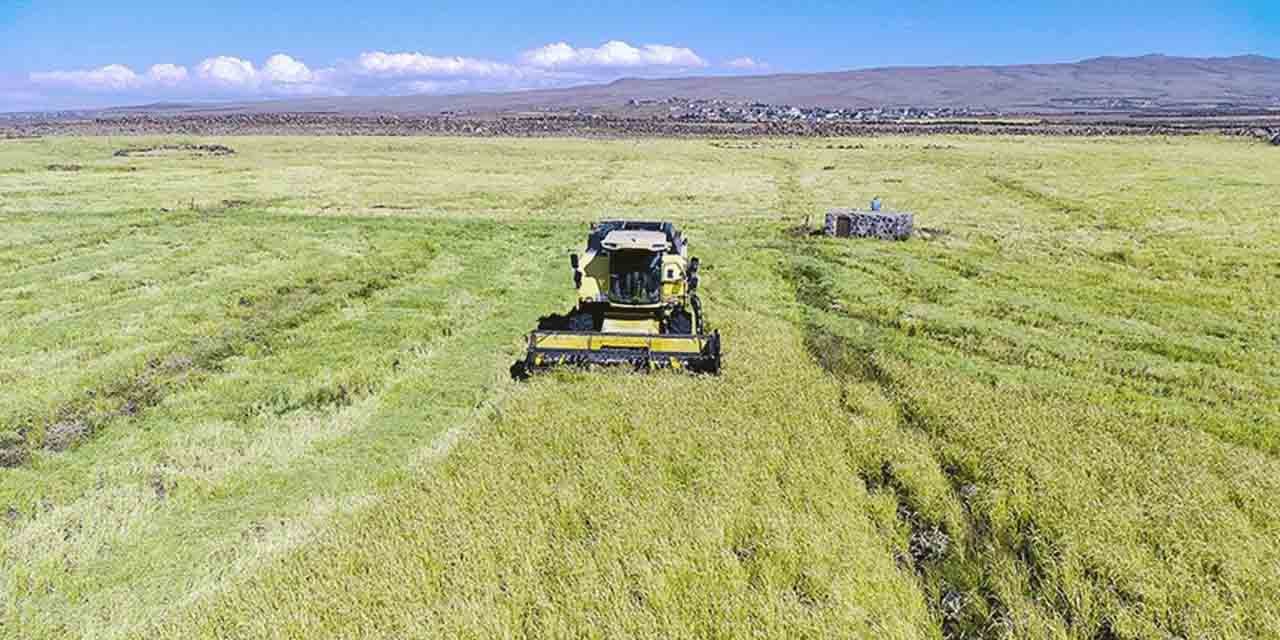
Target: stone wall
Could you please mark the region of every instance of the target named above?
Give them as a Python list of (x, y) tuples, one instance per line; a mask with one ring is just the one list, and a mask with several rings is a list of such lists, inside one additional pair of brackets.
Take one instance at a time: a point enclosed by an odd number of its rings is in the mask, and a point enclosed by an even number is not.
[(903, 212), (876, 212), (851, 209), (833, 209), (827, 213), (824, 226), (824, 233), (829, 236), (840, 237), (866, 237), (890, 240), (905, 240), (912, 235), (914, 223), (914, 214)]

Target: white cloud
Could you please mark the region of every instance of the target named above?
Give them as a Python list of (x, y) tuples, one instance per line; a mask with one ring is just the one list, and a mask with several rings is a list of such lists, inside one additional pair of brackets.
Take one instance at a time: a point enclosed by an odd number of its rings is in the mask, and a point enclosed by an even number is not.
[(274, 54), (266, 60), (261, 71), (261, 76), (270, 82), (288, 84), (312, 83), (316, 78), (315, 74), (309, 69), (307, 65), (285, 54)]
[(119, 91), (137, 88), (143, 84), (143, 79), (126, 65), (112, 64), (97, 69), (84, 71), (61, 71), (35, 72), (28, 75), (32, 84), (57, 88), (66, 88), (87, 91)]
[(578, 55), (578, 51), (563, 41), (558, 43), (549, 44), (522, 54), (522, 60), (526, 63), (534, 66), (547, 68), (572, 62)]
[(698, 68), (707, 66), (707, 62), (691, 49), (666, 45), (646, 45), (636, 47), (622, 41), (613, 40), (606, 43), (597, 48), (576, 48), (564, 42), (553, 43), (524, 53), (521, 58), (525, 64), (542, 69), (669, 67)]
[(152, 82), (158, 85), (172, 87), (177, 86), (185, 82), (189, 78), (188, 70), (183, 66), (171, 64), (157, 64), (150, 67), (147, 74), (147, 79)]
[(267, 95), (292, 96), (331, 96), (348, 95), (348, 91), (344, 88), (336, 85), (323, 82), (315, 82), (313, 83), (286, 83), (276, 84), (264, 89), (263, 93)]
[(758, 61), (753, 58), (743, 56), (727, 61), (724, 65), (730, 68), (741, 70), (758, 70), (768, 68), (768, 64)]
[[(514, 62), (458, 56), (437, 56), (414, 52), (365, 51), (356, 58), (317, 69), (285, 53), (276, 53), (256, 66), (254, 61), (228, 55), (210, 56), (189, 68), (175, 63), (154, 64), (141, 73), (119, 63), (93, 69), (31, 73), (11, 89), (34, 90), (44, 100), (65, 104), (139, 101), (151, 99), (213, 99), (313, 95), (402, 95), (408, 93), (450, 94), (477, 91), (505, 91), (556, 87), (613, 80), (622, 68), (642, 73), (663, 69), (668, 74), (710, 66), (690, 48), (662, 45), (635, 46), (615, 39), (595, 48), (576, 48), (562, 41), (522, 53)], [(747, 68), (730, 61), (733, 68)], [(103, 97), (77, 98), (93, 94)]]
[(226, 56), (218, 56), (202, 61), (196, 68), (197, 76), (202, 80), (215, 86), (223, 88), (244, 90), (256, 88), (260, 83), (257, 71), (251, 62), (234, 57)]
[(412, 94), (426, 94), (439, 95), (463, 92), (473, 85), (466, 80), (441, 81), (437, 80), (415, 80), (399, 84), (394, 87), (395, 93)]
[(29, 75), (30, 80), (34, 85), (58, 89), (69, 89), (90, 92), (116, 92), (143, 89), (151, 87), (175, 87), (186, 81), (189, 73), (185, 67), (172, 64), (157, 64), (150, 67), (145, 75), (141, 75), (124, 65), (112, 64), (96, 69), (88, 70), (36, 72)]
[(440, 77), (469, 76), (492, 77), (518, 74), (518, 70), (513, 66), (498, 62), (462, 57), (439, 57), (415, 53), (390, 53), (376, 51), (362, 53), (356, 64), (357, 73), (382, 77)]
[(93, 70), (36, 72), (29, 75), (29, 82), (37, 86), (76, 92), (98, 92), (144, 96), (173, 95), (180, 92), (207, 97), (253, 94), (272, 95), (330, 95), (342, 93), (341, 88), (328, 85), (330, 81), (341, 80), (335, 69), (312, 70), (303, 62), (285, 54), (276, 54), (267, 59), (260, 70), (252, 62), (232, 56), (218, 56), (202, 60), (191, 73), (185, 66), (170, 64), (155, 64), (143, 76), (126, 66), (115, 64)]

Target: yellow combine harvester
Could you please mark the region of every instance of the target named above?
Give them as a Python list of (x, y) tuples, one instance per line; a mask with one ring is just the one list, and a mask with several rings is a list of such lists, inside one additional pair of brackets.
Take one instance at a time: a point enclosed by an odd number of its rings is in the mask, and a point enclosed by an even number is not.
[(642, 369), (670, 368), (718, 374), (721, 360), (719, 333), (704, 334), (702, 309), (696, 292), (698, 284), (698, 258), (687, 258), (686, 241), (670, 222), (606, 221), (591, 225), (586, 254), (569, 256), (577, 293), (577, 305), (569, 315), (543, 318), (537, 330), (530, 334), (527, 356), (512, 371), (520, 375), (559, 365), (627, 365)]

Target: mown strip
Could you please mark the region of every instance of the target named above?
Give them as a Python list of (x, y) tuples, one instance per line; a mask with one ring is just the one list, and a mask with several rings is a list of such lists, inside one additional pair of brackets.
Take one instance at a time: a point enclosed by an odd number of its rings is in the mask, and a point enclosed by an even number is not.
[[(39, 460), (44, 484), (22, 486), (27, 469), (11, 469), (0, 488), (12, 512), (7, 543), (0, 548), (6, 601), (6, 626), (26, 630), (27, 637), (106, 634), (122, 638), (169, 606), (219, 589), (268, 558), (301, 542), (342, 512), (377, 500), (379, 485), (405, 472), (416, 450), (483, 403), (515, 355), (520, 317), (506, 317), (507, 328), (497, 331), (483, 320), (502, 310), (493, 298), (519, 282), (530, 293), (526, 262), (510, 259), (516, 249), (529, 249), (529, 235), (513, 236), (487, 224), (407, 224), (390, 221), (355, 224), (368, 229), (378, 250), (366, 258), (312, 273), (294, 282), (278, 282), (240, 291), (231, 303), (238, 316), (225, 330), (239, 348), (199, 375), (176, 382), (162, 402), (102, 432), (79, 449)], [(122, 602), (111, 594), (127, 585), (129, 605), (104, 618)], [(399, 238), (393, 246), (380, 246), (376, 239)], [(190, 590), (173, 590), (175, 581), (191, 585)], [(79, 468), (96, 460), (92, 475)]]

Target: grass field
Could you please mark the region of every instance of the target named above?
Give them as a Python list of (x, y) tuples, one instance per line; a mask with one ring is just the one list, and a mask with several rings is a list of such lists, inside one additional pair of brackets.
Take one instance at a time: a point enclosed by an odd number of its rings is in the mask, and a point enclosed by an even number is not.
[[(0, 140), (0, 636), (15, 638), (505, 637), (1280, 638), (1280, 229), (1280, 155), (1261, 144), (1210, 137), (1090, 140), (955, 137), (753, 141), (305, 138)], [(703, 296), (710, 322), (725, 335), (725, 372), (718, 378), (564, 372), (518, 384), (506, 375), (538, 317), (572, 304), (566, 253), (583, 243), (586, 222), (603, 217), (662, 217), (683, 225), (704, 265)], [(805, 217), (877, 196), (914, 212), (927, 233), (905, 243), (829, 241), (792, 232)], [(182, 142), (230, 145), (234, 156), (183, 150), (113, 157), (113, 150)]]

